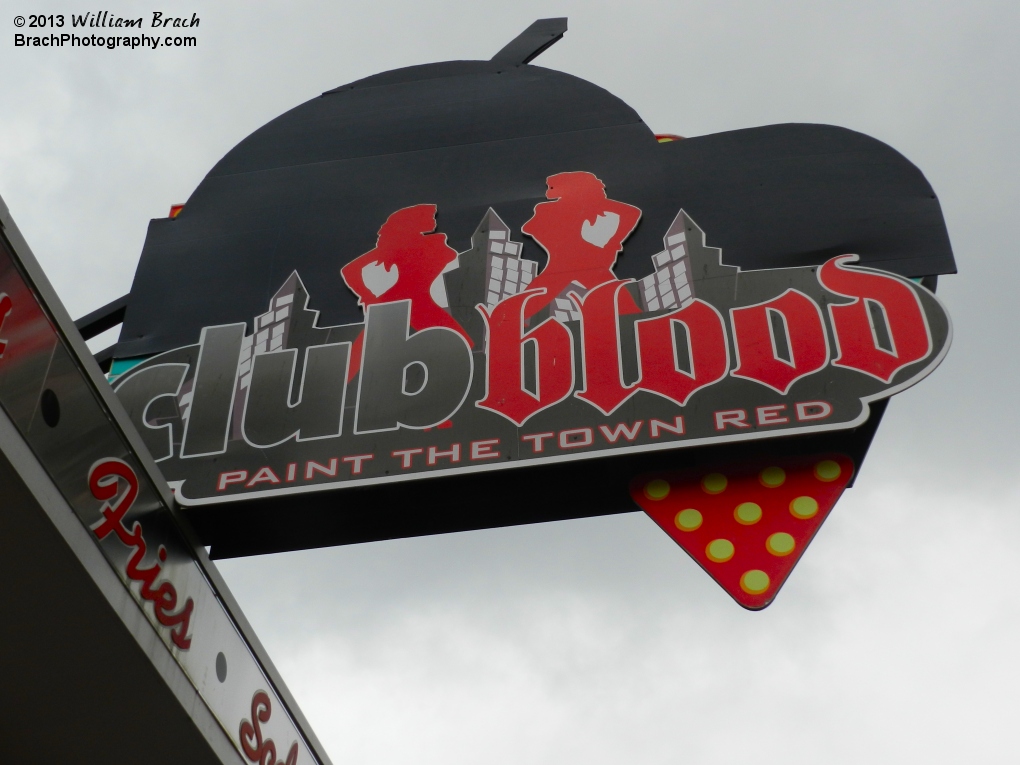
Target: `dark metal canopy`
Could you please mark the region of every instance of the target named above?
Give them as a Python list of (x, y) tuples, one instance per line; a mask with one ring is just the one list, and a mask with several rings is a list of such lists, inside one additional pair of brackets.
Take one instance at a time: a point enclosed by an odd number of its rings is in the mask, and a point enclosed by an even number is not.
[[(341, 86), (290, 110), (244, 139), (211, 169), (177, 217), (151, 221), (136, 273), (115, 358), (145, 356), (194, 342), (202, 327), (255, 316), (291, 272), (298, 269), (328, 325), (361, 321), (361, 312), (339, 275), (340, 267), (373, 247), (379, 226), (397, 208), (422, 203), (438, 204), (438, 224), (456, 250), (468, 249), (470, 236), (490, 205), (517, 231), (545, 195), (545, 178), (556, 172), (584, 169), (601, 177), (616, 198), (641, 208), (643, 216), (616, 267), (620, 278), (641, 276), (647, 257), (661, 246), (660, 235), (681, 206), (706, 231), (709, 245), (722, 247), (726, 263), (751, 268), (812, 265), (841, 253), (860, 253), (861, 262), (914, 278), (956, 272), (938, 200), (922, 173), (898, 152), (868, 136), (838, 127), (802, 124), (768, 126), (661, 143), (633, 109), (606, 90), (575, 76), (527, 64), (565, 33), (565, 19), (538, 21), (488, 61), (450, 61), (391, 71)], [(664, 90), (660, 96), (691, 110), (701, 108), (681, 88)], [(542, 263), (545, 253), (528, 239), (523, 254)]]

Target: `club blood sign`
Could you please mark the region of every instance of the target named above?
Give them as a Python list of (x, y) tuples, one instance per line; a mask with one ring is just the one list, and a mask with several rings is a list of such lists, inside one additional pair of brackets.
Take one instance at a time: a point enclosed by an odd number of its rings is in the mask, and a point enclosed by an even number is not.
[[(681, 211), (663, 237), (663, 250), (649, 258), (649, 276), (635, 282), (616, 279), (611, 268), (641, 211), (606, 197), (598, 178), (583, 171), (549, 177), (549, 196), (524, 228), (548, 251), (548, 265), (533, 277), (537, 264), (514, 255), (519, 246), (495, 212), (490, 212), (475, 235), (475, 248), (459, 256), (436, 229), (437, 207), (427, 204), (397, 210), (381, 225), (377, 247), (349, 263), (339, 272), (366, 310), (364, 323), (320, 328), (313, 300), (296, 272), (286, 281), (247, 334), (243, 322), (204, 328), (198, 343), (155, 356), (120, 377), (115, 387), (184, 505), (222, 501), (227, 498), (375, 483), (460, 471), (504, 469), (609, 454), (853, 427), (867, 419), (868, 403), (917, 382), (939, 362), (949, 345), (949, 320), (930, 292), (896, 275), (855, 267), (856, 255), (834, 256), (821, 266), (746, 272), (722, 264), (719, 250), (704, 246), (705, 234)], [(435, 295), (446, 295), (452, 307), (442, 308)]]
[[(334, 193), (336, 212), (304, 223), (318, 238), (292, 227), (290, 241), (254, 226), (230, 238), (220, 229), (204, 245), (171, 229), (153, 228), (129, 302), (113, 387), (188, 514), (222, 555), (644, 508), (745, 606), (766, 606), (860, 462), (875, 425), (874, 407), (932, 372), (949, 348), (949, 316), (931, 291), (911, 277), (943, 272), (948, 242), (933, 244), (935, 259), (894, 252), (893, 241), (917, 251), (909, 220), (862, 242), (867, 258), (825, 229), (861, 214), (830, 209), (803, 223), (819, 240), (804, 250), (806, 237), (791, 227), (788, 254), (777, 241), (763, 241), (757, 258), (738, 203), (691, 188), (689, 200), (658, 172), (642, 185), (640, 162), (629, 169), (589, 148), (574, 157), (542, 151), (535, 175), (490, 167), (484, 183), (452, 184), (439, 165), (385, 171), (406, 183), (383, 190), (367, 162), (361, 172), (371, 205), (361, 203), (333, 179), (316, 192), (317, 205)], [(145, 291), (166, 290), (169, 256), (213, 258), (245, 241), (233, 278), (239, 292), (264, 295), (256, 310), (207, 311), (189, 294), (191, 336), (141, 307)], [(236, 169), (221, 176), (250, 188), (270, 180)], [(285, 210), (297, 207), (302, 193), (288, 180)], [(286, 532), (280, 512), (312, 529)], [(169, 226), (186, 225), (190, 201)], [(217, 277), (226, 292), (230, 267), (225, 263)], [(508, 503), (538, 507), (534, 514), (508, 509)], [(743, 480), (765, 470), (773, 482)], [(772, 500), (797, 488), (778, 510)], [(701, 487), (703, 503), (683, 487)], [(421, 75), (408, 86), (440, 79)], [(215, 170), (205, 184), (223, 184)], [(291, 156), (289, 168), (308, 165)]]

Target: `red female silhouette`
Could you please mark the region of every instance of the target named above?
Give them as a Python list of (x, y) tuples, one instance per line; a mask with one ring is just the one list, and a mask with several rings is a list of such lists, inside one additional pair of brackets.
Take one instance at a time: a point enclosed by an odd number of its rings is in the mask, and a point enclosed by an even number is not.
[[(422, 204), (401, 209), (391, 214), (380, 229), (376, 247), (341, 268), (341, 276), (365, 308), (373, 304), (410, 300), (410, 326), (417, 331), (438, 326), (451, 329), (461, 334), (471, 346), (472, 341), (460, 324), (433, 299), (430, 290), (433, 283), (458, 254), (446, 244), (446, 234), (432, 233), (436, 227), (436, 205)], [(354, 343), (351, 377), (360, 366), (363, 331)]]
[[(612, 270), (623, 243), (639, 222), (641, 212), (639, 208), (607, 198), (604, 184), (593, 174), (586, 172), (565, 172), (548, 177), (546, 197), (553, 201), (536, 204), (534, 215), (522, 226), (522, 231), (537, 241), (548, 254), (548, 263), (539, 276), (529, 285), (529, 289), (546, 288), (545, 295), (534, 298), (527, 304), (526, 317), (532, 316), (561, 294), (566, 287), (576, 281), (589, 290), (616, 277)], [(625, 289), (620, 295), (622, 313), (635, 313), (639, 310)]]

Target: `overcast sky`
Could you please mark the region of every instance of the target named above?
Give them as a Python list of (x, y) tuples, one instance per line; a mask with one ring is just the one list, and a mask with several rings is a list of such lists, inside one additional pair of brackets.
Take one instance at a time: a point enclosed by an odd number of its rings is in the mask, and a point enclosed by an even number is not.
[[(690, 136), (781, 122), (831, 123), (862, 131), (892, 145), (920, 167), (939, 195), (961, 274), (940, 279), (939, 292), (955, 321), (954, 347), (932, 377), (894, 399), (855, 488), (846, 493), (771, 608), (757, 614), (743, 611), (642, 513), (221, 562), (220, 567), (335, 763), (527, 763), (1016, 763), (1016, 721), (1020, 706), (1020, 525), (1016, 313), (1020, 156), (1020, 5), (1015, 2), (623, 2), (414, 2), (160, 3), (162, 11), (201, 17), (195, 49), (140, 51), (15, 49), (14, 14), (84, 12), (85, 4), (12, 1), (0, 21), (0, 192), (73, 317), (127, 292), (149, 220), (185, 200), (214, 163), (242, 138), (278, 114), (330, 88), (384, 70), (439, 60), (486, 59), (537, 17), (569, 16), (569, 34), (535, 63), (581, 76), (624, 98), (654, 130)], [(107, 1), (101, 8), (126, 16), (149, 15), (150, 6)]]

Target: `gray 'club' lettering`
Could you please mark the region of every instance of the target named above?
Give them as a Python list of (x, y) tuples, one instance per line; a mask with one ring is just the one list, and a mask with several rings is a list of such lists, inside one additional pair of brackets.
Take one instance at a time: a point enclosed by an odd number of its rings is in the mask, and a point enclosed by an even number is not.
[[(167, 363), (143, 369), (124, 380), (115, 390), (154, 460), (159, 461), (173, 456), (174, 428), (181, 428), (180, 416), (174, 401), (172, 417), (160, 417), (152, 421), (150, 407), (159, 398), (177, 396), (190, 365), (181, 363)], [(180, 430), (176, 435), (180, 438)]]
[(185, 458), (222, 453), (226, 449), (240, 350), (245, 331), (244, 323), (203, 328), (200, 342), (201, 347), (195, 375), (194, 394), (181, 450), (181, 457)]
[(272, 447), (296, 436), (298, 441), (341, 436), (345, 387), (351, 344), (346, 342), (307, 347), (296, 403), (291, 402), (298, 352), (296, 348), (255, 355), (243, 423), (244, 439), (255, 447)]
[(410, 300), (391, 303), (371, 305), (367, 311), (362, 371), (359, 389), (355, 430), (360, 433), (393, 430), (399, 427), (424, 428), (436, 426), (450, 417), (460, 408), (468, 393), (472, 376), (472, 357), (467, 343), (456, 331), (443, 327), (432, 327), (409, 335)]

